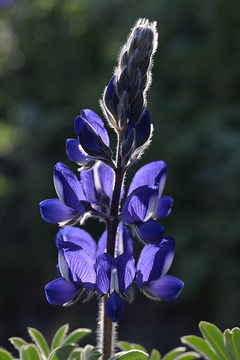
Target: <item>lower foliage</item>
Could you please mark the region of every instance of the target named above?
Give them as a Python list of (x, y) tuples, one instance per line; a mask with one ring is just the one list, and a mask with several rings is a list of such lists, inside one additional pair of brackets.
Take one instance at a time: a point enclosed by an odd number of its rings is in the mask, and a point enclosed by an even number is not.
[[(194, 350), (190, 351), (184, 346), (178, 347), (168, 352), (166, 355), (162, 356), (158, 350), (153, 349), (150, 353), (141, 345), (124, 341), (120, 341), (115, 345), (120, 351), (115, 353), (110, 360), (189, 360), (199, 358), (209, 360), (240, 360), (240, 329), (236, 326), (232, 330), (226, 329), (223, 333), (215, 325), (201, 320), (199, 327), (202, 337), (194, 335), (189, 335), (181, 337), (181, 342)], [(80, 328), (68, 333), (69, 325), (65, 324), (57, 330), (49, 346), (43, 335), (36, 329), (32, 328), (28, 328), (28, 332), (33, 342), (29, 343), (19, 337), (13, 337), (9, 339), (11, 343), (19, 353), (17, 358), (4, 349), (0, 349), (0, 360), (96, 360), (101, 357), (101, 353), (92, 345), (87, 345), (81, 348), (78, 343), (82, 338), (91, 333), (91, 329)]]

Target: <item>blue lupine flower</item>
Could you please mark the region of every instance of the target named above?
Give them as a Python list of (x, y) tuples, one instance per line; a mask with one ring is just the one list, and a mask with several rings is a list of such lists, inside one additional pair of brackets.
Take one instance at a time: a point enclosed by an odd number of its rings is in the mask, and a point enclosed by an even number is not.
[(184, 285), (184, 283), (179, 279), (170, 275), (166, 275), (172, 263), (174, 255), (175, 240), (169, 237), (163, 239), (161, 243), (157, 245), (146, 245), (142, 250), (137, 264), (136, 281), (139, 288), (143, 290), (144, 293), (152, 298), (157, 299), (165, 300), (166, 301), (174, 299), (179, 295)]
[(133, 227), (137, 234), (144, 242), (155, 244), (160, 243), (163, 238), (164, 233), (164, 229), (161, 224), (156, 221), (155, 219), (161, 220), (170, 214), (173, 202), (172, 198), (168, 196), (162, 196), (166, 178), (166, 163), (163, 161), (156, 161), (148, 164), (139, 169), (135, 175), (129, 187), (128, 196), (123, 205), (122, 210), (122, 220)]
[(78, 116), (75, 120), (75, 130), (78, 140), (74, 139), (67, 139), (66, 144), (66, 152), (70, 160), (76, 162), (81, 165), (84, 165), (92, 161), (100, 160), (111, 159), (112, 153), (109, 147), (109, 139), (108, 134), (105, 128), (102, 120), (96, 113), (88, 109), (84, 109), (86, 110), (82, 110), (82, 116)]
[(56, 237), (56, 245), (58, 249), (58, 264), (59, 272), (61, 277), (48, 283), (45, 287), (46, 297), (49, 302), (54, 305), (63, 305), (69, 302), (78, 296), (83, 288), (85, 288), (89, 291), (95, 289), (96, 277), (94, 268), (95, 262), (95, 258), (96, 244), (90, 234), (83, 229), (66, 226), (59, 231)]
[(61, 277), (47, 284), (45, 288), (47, 299), (52, 305), (63, 305), (73, 300), (78, 296), (83, 288), (89, 291), (96, 290), (99, 295), (110, 294), (106, 306), (106, 311), (109, 317), (113, 321), (117, 321), (123, 311), (124, 306), (120, 297), (120, 294), (124, 296), (128, 291), (132, 283), (135, 276), (135, 262), (133, 256), (133, 245), (127, 228), (120, 223), (117, 236), (117, 242), (116, 257), (112, 258), (109, 254), (105, 253), (107, 236), (106, 231), (102, 234), (97, 246), (95, 242), (89, 233), (82, 229), (66, 226), (59, 231), (56, 237), (56, 245), (58, 249), (58, 264), (59, 272)]
[(92, 208), (99, 210), (105, 213), (109, 212), (112, 196), (114, 180), (114, 173), (111, 167), (99, 161), (89, 170), (80, 170), (80, 178), (84, 193), (86, 198), (91, 204)]
[(84, 214), (85, 209), (83, 204), (86, 199), (83, 189), (82, 185), (76, 176), (67, 166), (60, 162), (58, 162), (54, 168), (54, 183), (55, 189), (59, 199), (49, 199), (45, 200), (40, 203), (40, 208), (41, 214), (44, 220), (50, 223), (59, 223), (62, 225), (68, 223), (72, 221), (75, 222)]

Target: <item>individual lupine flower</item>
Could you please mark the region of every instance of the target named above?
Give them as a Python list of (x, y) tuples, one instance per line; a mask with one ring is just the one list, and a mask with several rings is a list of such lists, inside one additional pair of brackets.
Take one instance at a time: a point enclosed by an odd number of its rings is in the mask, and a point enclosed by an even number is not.
[(58, 267), (60, 275), (60, 278), (53, 280), (45, 286), (46, 297), (49, 302), (54, 305), (63, 305), (75, 299), (80, 293), (83, 288), (87, 289), (89, 292), (95, 288), (96, 276), (94, 268), (95, 262), (96, 243), (89, 233), (82, 229), (69, 226), (63, 227), (65, 228), (60, 229), (56, 237), (56, 244), (58, 251)]
[(156, 161), (145, 165), (137, 171), (129, 187), (128, 196), (125, 201), (122, 208), (122, 220), (127, 224), (131, 225), (141, 239), (145, 242), (155, 244), (160, 243), (163, 238), (164, 232), (163, 226), (157, 221), (154, 219), (161, 220), (170, 214), (173, 202), (172, 198), (168, 196), (162, 196), (166, 178), (166, 163), (163, 161)]
[(114, 173), (112, 168), (102, 162), (98, 161), (90, 170), (80, 170), (80, 179), (86, 199), (91, 203), (92, 208), (101, 211), (106, 214), (108, 214), (110, 208), (113, 190), (114, 178)]
[(70, 160), (76, 162), (81, 166), (83, 165), (87, 167), (92, 166), (96, 160), (101, 160), (109, 163), (112, 156), (112, 152), (109, 147), (109, 139), (108, 134), (105, 128), (102, 120), (96, 113), (88, 109), (86, 109), (81, 111), (81, 116), (78, 116), (75, 120), (75, 131), (78, 139), (67, 139), (66, 144), (66, 152)]
[(142, 250), (137, 264), (136, 281), (139, 288), (143, 290), (146, 295), (154, 299), (159, 299), (167, 301), (174, 299), (179, 295), (184, 285), (182, 281), (174, 276), (166, 275), (172, 263), (174, 255), (175, 242), (173, 238), (168, 237), (163, 239), (161, 243), (157, 245), (146, 245)]
[(59, 223), (60, 225), (64, 225), (71, 222), (75, 223), (83, 215), (85, 210), (84, 203), (86, 200), (82, 185), (76, 176), (67, 166), (60, 162), (58, 162), (54, 168), (54, 176), (53, 174), (55, 188), (58, 198), (50, 199), (45, 200), (40, 203), (40, 211), (42, 216), (44, 220), (50, 223)]

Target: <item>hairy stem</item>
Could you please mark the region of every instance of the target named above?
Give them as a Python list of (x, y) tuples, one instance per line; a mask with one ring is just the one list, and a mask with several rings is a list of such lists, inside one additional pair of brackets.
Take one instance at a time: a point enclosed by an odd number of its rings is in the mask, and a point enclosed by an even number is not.
[[(118, 145), (117, 158), (115, 172), (115, 181), (113, 191), (112, 202), (111, 204), (110, 215), (106, 222), (107, 226), (107, 253), (114, 257), (116, 237), (117, 233), (117, 229), (119, 224), (119, 215), (118, 211), (123, 180), (125, 171), (121, 166), (121, 159), (120, 150), (121, 140), (119, 135), (118, 137)], [(103, 353), (102, 359), (105, 360), (109, 359), (111, 356), (114, 348), (114, 344), (113, 344), (115, 336), (113, 334), (113, 325), (111, 321), (107, 316), (105, 312), (105, 305), (109, 295), (104, 295), (104, 302), (102, 318), (102, 355)]]

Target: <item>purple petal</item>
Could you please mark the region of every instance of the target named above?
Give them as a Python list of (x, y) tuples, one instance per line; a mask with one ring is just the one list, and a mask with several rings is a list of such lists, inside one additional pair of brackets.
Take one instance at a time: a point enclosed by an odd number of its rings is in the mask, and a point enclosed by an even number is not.
[(102, 233), (101, 237), (100, 237), (97, 245), (96, 258), (100, 255), (105, 253), (105, 251), (107, 247), (107, 232), (106, 230)]
[(117, 234), (115, 248), (115, 256), (118, 256), (124, 253), (126, 253), (131, 256), (133, 255), (133, 241), (130, 235), (129, 231), (125, 225), (121, 222), (119, 223)]
[(56, 236), (56, 246), (60, 249), (66, 249), (70, 248), (70, 245), (73, 244), (77, 245), (78, 247), (83, 248), (93, 259), (95, 256), (96, 246), (96, 242), (88, 232), (80, 228), (78, 228), (70, 226), (65, 226), (64, 228), (60, 229)]
[(89, 109), (85, 109), (81, 111), (82, 115), (82, 118), (83, 116), (94, 129), (102, 139), (105, 144), (105, 145), (109, 146), (109, 139), (107, 131), (104, 126), (104, 123), (100, 117), (93, 111)]
[(48, 199), (41, 202), (40, 203), (40, 211), (42, 218), (46, 221), (50, 223), (58, 223), (64, 221), (73, 219), (77, 214), (77, 212), (73, 209), (62, 204), (62, 202), (58, 199)]
[(109, 318), (112, 322), (116, 322), (122, 314), (124, 310), (124, 306), (122, 301), (119, 295), (114, 291), (109, 297), (106, 303), (105, 308), (106, 313)]
[(54, 172), (54, 183), (55, 189), (59, 198), (63, 203), (69, 207), (73, 208), (75, 210), (81, 215), (84, 213), (84, 207), (80, 201), (85, 199), (85, 197), (82, 186), (80, 182), (74, 173), (65, 165), (60, 162), (55, 165)]
[(114, 264), (114, 260), (109, 254), (105, 253), (103, 254), (98, 256), (96, 260), (95, 271), (96, 269), (96, 289), (100, 295), (108, 293), (110, 289), (111, 271), (112, 267)]
[(172, 206), (174, 201), (172, 197), (168, 196), (161, 196), (161, 197), (158, 201), (157, 209), (154, 217), (160, 220), (168, 216), (171, 212)]
[(153, 244), (158, 244), (162, 241), (165, 229), (164, 229), (162, 225), (157, 222), (157, 221), (151, 219), (147, 221), (148, 222), (135, 224), (134, 229), (135, 227), (136, 232), (140, 239), (148, 243)]
[(123, 205), (122, 210), (122, 219), (125, 223), (130, 224), (141, 222), (144, 222), (148, 220), (155, 214), (157, 206), (158, 196), (158, 188), (155, 186), (143, 186), (136, 189), (128, 196)]
[(79, 147), (80, 144), (78, 140), (74, 139), (67, 139), (66, 144), (66, 153), (69, 159), (72, 161), (80, 163), (86, 163), (90, 160), (89, 159), (86, 155)]
[(150, 185), (154, 185), (158, 186), (159, 190), (159, 197), (160, 197), (164, 187), (166, 178), (166, 163), (163, 161), (156, 161), (145, 165), (138, 170), (135, 175), (131, 183), (129, 188), (128, 195), (135, 189), (141, 186)]
[(109, 206), (112, 195), (114, 178), (114, 174), (112, 169), (107, 165), (103, 163), (99, 162), (90, 170), (86, 171), (82, 170), (80, 174), (81, 178), (81, 181), (87, 200), (94, 204), (104, 205)]
[(78, 116), (75, 120), (75, 127), (76, 133), (79, 139), (80, 144), (84, 151), (91, 156), (95, 157), (106, 158), (110, 158), (112, 154), (108, 146), (104, 142), (106, 130), (100, 126), (96, 123), (94, 128), (84, 117)]
[(115, 264), (117, 268), (119, 289), (120, 293), (126, 293), (129, 289), (134, 279), (136, 271), (135, 266), (135, 261), (133, 257), (134, 256), (130, 256), (126, 253), (123, 253), (123, 254), (115, 258)]
[(89, 123), (94, 129), (101, 138), (107, 147), (108, 145), (109, 147), (109, 139), (107, 131), (104, 126), (104, 122), (102, 120), (95, 112), (89, 109), (86, 109), (82, 110), (82, 115)]
[[(69, 268), (70, 274), (70, 281), (79, 284), (89, 290), (91, 290), (95, 287), (96, 277), (94, 266), (95, 261), (85, 250), (78, 248), (78, 249), (74, 248), (71, 250), (64, 250), (64, 256)], [(62, 270), (60, 267), (61, 272), (62, 274)]]
[(167, 301), (175, 299), (179, 295), (182, 290), (184, 286), (184, 283), (179, 279), (173, 276), (167, 275), (162, 278), (158, 280), (148, 283), (144, 290), (151, 295), (165, 301)]
[(136, 280), (138, 287), (142, 287), (149, 282), (156, 280), (162, 277), (166, 274), (170, 267), (172, 263), (174, 255), (175, 241), (173, 238), (167, 238), (162, 240), (162, 242), (158, 245), (145, 245), (141, 252), (137, 265), (137, 271)]
[(149, 112), (147, 108), (145, 108), (145, 109), (141, 116), (136, 125), (136, 146), (137, 148), (145, 144), (148, 140), (150, 136), (151, 132), (151, 127), (150, 116)]
[(52, 281), (45, 286), (45, 291), (47, 299), (50, 304), (57, 305), (62, 305), (70, 301), (76, 296), (77, 296), (80, 290), (80, 288), (70, 283), (64, 279), (60, 278)]

